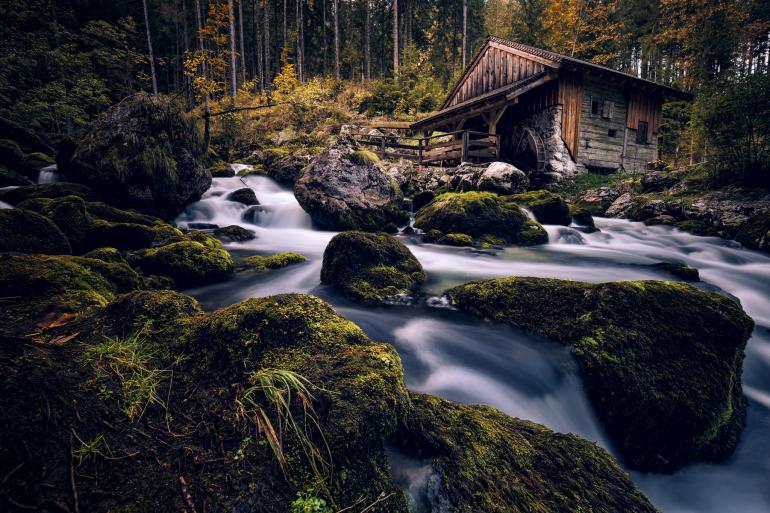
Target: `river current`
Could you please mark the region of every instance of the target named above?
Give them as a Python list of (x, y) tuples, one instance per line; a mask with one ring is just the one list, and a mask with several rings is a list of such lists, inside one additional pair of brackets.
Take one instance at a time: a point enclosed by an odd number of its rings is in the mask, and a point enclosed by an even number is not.
[[(202, 222), (226, 226), (236, 224), (256, 232), (256, 240), (225, 245), (234, 254), (269, 254), (286, 251), (303, 253), (309, 261), (265, 274), (242, 274), (226, 282), (188, 291), (207, 309), (214, 309), (252, 297), (291, 292), (311, 293), (326, 299), (343, 315), (357, 323), (373, 339), (394, 344), (402, 359), (409, 389), (435, 394), (458, 402), (489, 404), (513, 416), (541, 423), (557, 431), (575, 433), (613, 451), (594, 415), (569, 352), (563, 347), (501, 325), (485, 322), (442, 307), (439, 301), (417, 306), (365, 307), (348, 302), (320, 283), (321, 258), (326, 245), (336, 233), (316, 230), (290, 191), (263, 175), (243, 178), (215, 178), (209, 191), (176, 219), (180, 226)], [(661, 262), (684, 263), (698, 269), (702, 280), (698, 286), (736, 296), (757, 325), (747, 347), (743, 378), (744, 393), (749, 398), (748, 423), (736, 452), (726, 463), (717, 464), (695, 463), (672, 475), (630, 473), (633, 480), (658, 508), (667, 513), (770, 513), (770, 255), (750, 251), (731, 241), (697, 236), (666, 227), (650, 227), (622, 220), (596, 218), (600, 231), (588, 235), (569, 227), (546, 226), (550, 243), (536, 247), (482, 251), (421, 243), (417, 237), (399, 237), (421, 262), (429, 277), (425, 289), (428, 294), (438, 296), (452, 286), (474, 279), (513, 276), (549, 277), (594, 282), (643, 279), (674, 279), (645, 265)], [(407, 490), (419, 495), (419, 485), (425, 476), (424, 464), (395, 456), (390, 460)], [(255, 189), (262, 211), (244, 221), (245, 206), (226, 200), (227, 193), (245, 186)]]

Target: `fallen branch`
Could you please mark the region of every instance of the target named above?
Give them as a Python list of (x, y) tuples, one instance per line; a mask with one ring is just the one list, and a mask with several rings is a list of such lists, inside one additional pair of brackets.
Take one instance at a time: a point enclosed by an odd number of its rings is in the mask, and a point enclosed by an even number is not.
[(70, 440), (70, 482), (74, 505), (74, 509), (75, 513), (79, 513), (79, 500), (76, 483), (75, 477), (74, 460), (73, 437), (74, 433), (74, 429), (71, 428), (70, 433), (69, 442)]
[(214, 117), (226, 114), (243, 111), (250, 110), (257, 110), (271, 107), (279, 105), (286, 105), (292, 102), (275, 102), (273, 103), (265, 104), (256, 106), (248, 107), (242, 107), (230, 109), (223, 111), (215, 113), (206, 113), (201, 117), (207, 118)]
[(182, 495), (188, 507), (188, 513), (197, 513), (191, 494), (189, 492), (188, 485), (184, 477), (185, 476), (180, 475), (179, 478), (180, 486)]

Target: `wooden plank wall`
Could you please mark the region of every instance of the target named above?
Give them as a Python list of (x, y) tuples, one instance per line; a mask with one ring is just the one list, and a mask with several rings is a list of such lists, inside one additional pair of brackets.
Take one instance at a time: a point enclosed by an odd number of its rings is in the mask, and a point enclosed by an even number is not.
[(482, 54), (448, 104), (448, 107), (458, 104), (541, 72), (545, 69), (545, 65), (534, 60), (527, 59), (523, 57), (493, 46), (488, 46)]
[(648, 124), (648, 143), (652, 143), (653, 139), (657, 136), (659, 129), (662, 106), (662, 98), (657, 96), (633, 92), (630, 95), (627, 120), (627, 128), (637, 130), (639, 121), (646, 121)]
[[(616, 82), (585, 76), (583, 82), (583, 92), (581, 106), (579, 133), (579, 148), (580, 156), (576, 161), (585, 165), (609, 169), (620, 169), (623, 150), (624, 132), (626, 127), (627, 99), (624, 88)], [(607, 119), (599, 115), (591, 115), (591, 100), (593, 96), (613, 103), (612, 119)], [(608, 135), (609, 130), (615, 130), (615, 138)]]
[(583, 85), (582, 74), (575, 72), (563, 70), (559, 75), (558, 94), (558, 103), (562, 105), (562, 116), (561, 120), (562, 130), (562, 139), (573, 157), (577, 161), (579, 150), (581, 110), (583, 99)]

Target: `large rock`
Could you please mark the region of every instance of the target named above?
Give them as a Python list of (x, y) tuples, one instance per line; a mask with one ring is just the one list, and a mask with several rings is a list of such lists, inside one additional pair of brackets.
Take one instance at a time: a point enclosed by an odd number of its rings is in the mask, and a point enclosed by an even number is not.
[(683, 283), (647, 281), (594, 284), (538, 278), (506, 278), (470, 283), (450, 290), (449, 296), (460, 309), (546, 336), (571, 346), (580, 367), (587, 391), (599, 417), (613, 443), (630, 467), (645, 471), (673, 471), (694, 460), (723, 461), (734, 451), (745, 423), (746, 403), (741, 387), (741, 375), (745, 344), (752, 331), (753, 323), (736, 302), (724, 296), (703, 291)]
[(572, 221), (569, 207), (562, 197), (547, 190), (538, 190), (515, 195), (511, 197), (512, 200), (531, 211), (538, 222), (545, 224), (554, 224), (568, 226)]
[(617, 189), (609, 187), (600, 187), (588, 191), (578, 198), (575, 203), (579, 206), (586, 209), (594, 216), (604, 216), (606, 211), (621, 194)]
[(483, 242), (518, 244), (528, 245), (547, 242), (547, 235), (540, 225), (529, 220), (525, 212), (512, 200), (512, 196), (503, 196), (488, 192), (468, 192), (464, 193), (448, 193), (441, 195), (418, 211), (415, 218), (415, 226), (430, 234), (435, 240), (440, 240), (442, 235), (457, 234), (464, 234)]
[(476, 181), (476, 189), (483, 191), (489, 191), (504, 194), (512, 194), (525, 192), (530, 184), (526, 174), (514, 166), (510, 164), (502, 162), (493, 162), (483, 171)]
[(664, 171), (651, 171), (642, 176), (641, 181), (641, 188), (643, 193), (654, 192), (661, 192), (669, 189), (681, 181), (678, 178)]
[(47, 218), (26, 209), (15, 208), (13, 209), (0, 209), (0, 252), (14, 252), (34, 254), (71, 254), (71, 247), (67, 239), (57, 225)]
[(398, 298), (414, 294), (426, 277), (421, 265), (406, 246), (393, 237), (383, 233), (375, 234), (353, 231), (347, 231), (334, 236), (324, 251), (321, 279), (322, 283), (330, 284), (347, 297), (357, 301), (373, 303), (398, 300)]
[(393, 179), (378, 164), (376, 155), (367, 151), (357, 149), (353, 142), (348, 139), (339, 139), (305, 167), (295, 185), (295, 194), (302, 208), (308, 212), (316, 225), (324, 229), (378, 231), (390, 223), (399, 225), (408, 223), (408, 213), (404, 210), (402, 193)]
[(538, 424), (506, 416), (493, 408), (476, 405), (462, 405), (425, 395), (411, 394), (413, 409), (397, 439), (408, 452), (430, 461), (432, 473), (427, 480), (426, 494), (431, 512), (482, 513), (545, 512), (554, 513), (593, 512), (613, 513), (618, 512), (653, 513), (657, 511), (635, 487), (615, 460), (603, 449), (574, 435), (556, 433)]
[(259, 205), (259, 202), (253, 189), (246, 187), (234, 191), (227, 195), (226, 199), (230, 201), (237, 202), (249, 206), (255, 205)]
[(167, 97), (139, 93), (124, 100), (107, 110), (69, 156), (61, 152), (57, 159), (60, 172), (65, 179), (88, 185), (101, 193), (109, 202), (119, 206), (133, 208), (167, 219), (172, 219), (182, 211), (186, 204), (198, 200), (211, 184), (211, 174), (200, 164), (204, 154), (204, 143), (195, 119)]
[(67, 196), (76, 196), (88, 201), (98, 201), (101, 197), (89, 187), (77, 183), (59, 182), (54, 183), (35, 185), (29, 185), (0, 191), (0, 200), (15, 205), (26, 200), (40, 198), (57, 198)]
[(747, 219), (743, 225), (739, 229), (736, 235), (736, 240), (745, 246), (754, 249), (770, 252), (770, 210), (758, 213)]
[(267, 175), (281, 184), (288, 186), (294, 186), (302, 171), (311, 161), (313, 157), (302, 155), (288, 155), (277, 160), (266, 166)]
[(31, 185), (32, 181), (28, 178), (7, 168), (0, 164), (0, 188), (10, 186), (24, 186)]

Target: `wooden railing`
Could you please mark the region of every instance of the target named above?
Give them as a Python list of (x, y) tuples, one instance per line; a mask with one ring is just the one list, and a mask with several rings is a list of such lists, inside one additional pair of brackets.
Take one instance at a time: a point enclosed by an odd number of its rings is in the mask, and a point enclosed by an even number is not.
[(467, 130), (463, 130), (425, 137), (405, 137), (394, 135), (371, 134), (359, 133), (353, 134), (354, 139), (357, 143), (368, 147), (382, 158), (415, 160), (419, 165), (434, 163), (440, 163), (453, 161), (462, 162), (484, 162), (497, 160), (499, 156), (500, 142), (499, 135)]

